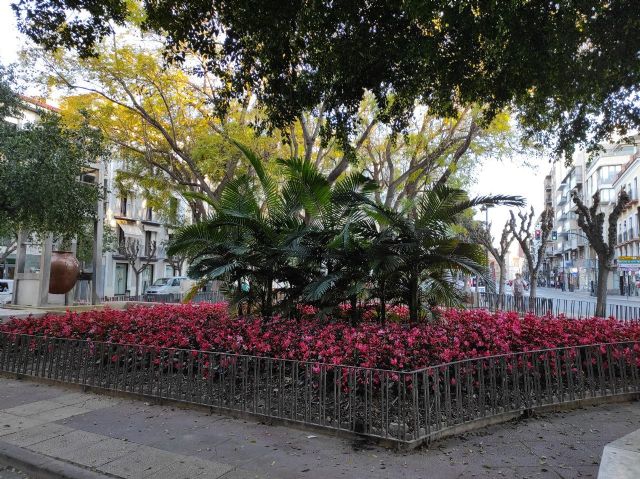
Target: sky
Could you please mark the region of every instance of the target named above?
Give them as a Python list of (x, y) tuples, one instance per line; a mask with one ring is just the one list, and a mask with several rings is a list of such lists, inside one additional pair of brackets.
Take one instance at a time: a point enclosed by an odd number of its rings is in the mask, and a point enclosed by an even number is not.
[[(533, 205), (537, 214), (542, 211), (543, 201), (543, 181), (551, 166), (546, 159), (540, 158), (527, 159), (531, 166), (525, 166), (522, 158), (515, 158), (511, 160), (488, 159), (484, 162), (476, 174), (476, 180), (471, 189), (471, 194), (476, 195), (501, 194), (519, 195), (526, 198), (528, 205)], [(0, 62), (5, 64), (17, 61), (17, 53), (25, 41), (17, 31), (15, 18), (10, 6), (11, 0), (0, 0)], [(492, 231), (497, 240), (500, 235), (504, 224), (509, 217), (508, 207), (497, 207), (489, 210), (489, 221), (492, 225)], [(477, 213), (477, 219), (485, 221), (485, 213)]]

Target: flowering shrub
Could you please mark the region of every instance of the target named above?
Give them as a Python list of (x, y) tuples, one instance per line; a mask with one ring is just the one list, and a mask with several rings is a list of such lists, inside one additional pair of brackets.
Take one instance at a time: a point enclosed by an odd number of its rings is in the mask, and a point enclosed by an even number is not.
[[(384, 328), (372, 321), (365, 321), (353, 328), (342, 320), (318, 320), (313, 318), (314, 308), (302, 307), (300, 320), (276, 318), (266, 322), (256, 318), (232, 318), (225, 303), (213, 304), (160, 305), (153, 307), (136, 307), (126, 310), (105, 310), (44, 316), (40, 318), (16, 319), (0, 326), (0, 331), (14, 333), (143, 345), (155, 347), (197, 349), (338, 364), (399, 370), (409, 370), (469, 358), (540, 349), (640, 339), (640, 323), (623, 323), (613, 319), (594, 318), (582, 320), (527, 315), (521, 319), (516, 313), (447, 309), (440, 310), (438, 322), (420, 324), (410, 327), (393, 321)], [(389, 312), (400, 318), (407, 313), (399, 307)]]

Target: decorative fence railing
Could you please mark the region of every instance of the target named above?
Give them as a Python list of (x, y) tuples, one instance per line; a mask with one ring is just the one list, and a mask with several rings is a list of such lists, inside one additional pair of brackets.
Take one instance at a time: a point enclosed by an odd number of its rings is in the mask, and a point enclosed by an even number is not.
[[(528, 295), (518, 299), (512, 295), (506, 294), (501, 296), (496, 293), (481, 293), (474, 297), (474, 306), (488, 309), (493, 311), (498, 310), (524, 312), (531, 311), (538, 315), (550, 314), (556, 316), (562, 314), (568, 317), (577, 319), (594, 316), (596, 303), (592, 301), (582, 300), (536, 297), (532, 306)], [(640, 320), (640, 305), (607, 304), (607, 315), (620, 320)]]
[[(131, 295), (118, 295), (110, 297), (105, 297), (104, 300), (106, 303), (113, 302), (119, 302), (123, 301), (130, 302), (143, 302), (166, 303), (181, 303), (187, 297), (186, 293), (169, 293), (167, 294), (153, 294)], [(214, 292), (200, 292), (195, 294), (190, 301), (195, 303), (204, 302), (214, 303), (226, 300), (221, 292), (216, 291)]]
[(220, 411), (228, 411), (288, 421), (387, 440), (401, 446), (412, 446), (434, 438), (457, 426), (481, 422), (485, 419), (538, 407), (639, 392), (640, 382), (638, 371), (640, 343), (624, 343), (581, 346), (472, 359), (410, 371), (394, 371), (193, 350), (170, 349), (0, 333), (0, 371), (76, 384), (108, 390), (207, 406)]

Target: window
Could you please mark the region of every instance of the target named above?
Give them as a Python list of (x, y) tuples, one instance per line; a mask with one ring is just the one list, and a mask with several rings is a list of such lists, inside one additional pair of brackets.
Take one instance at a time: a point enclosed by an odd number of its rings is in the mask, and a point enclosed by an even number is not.
[(153, 220), (153, 211), (152, 207), (147, 207), (146, 212), (146, 220), (151, 221)]
[(120, 213), (122, 216), (126, 216), (127, 214), (127, 196), (125, 195), (120, 197)]
[(145, 231), (145, 256), (149, 256), (153, 253), (153, 244), (155, 243), (156, 233), (151, 231)]
[(124, 232), (122, 228), (118, 226), (117, 228), (118, 232), (118, 244), (120, 249), (124, 248), (125, 244), (125, 236)]
[(174, 279), (173, 280), (171, 284), (171, 286), (180, 286), (180, 279), (176, 279), (178, 278)]

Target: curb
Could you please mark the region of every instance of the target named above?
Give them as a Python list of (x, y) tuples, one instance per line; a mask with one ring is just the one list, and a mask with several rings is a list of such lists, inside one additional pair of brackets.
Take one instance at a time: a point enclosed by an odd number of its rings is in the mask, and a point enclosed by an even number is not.
[(9, 466), (14, 467), (28, 474), (30, 478), (35, 479), (105, 479), (113, 476), (95, 472), (67, 462), (56, 459), (10, 444), (0, 441), (0, 463)]

